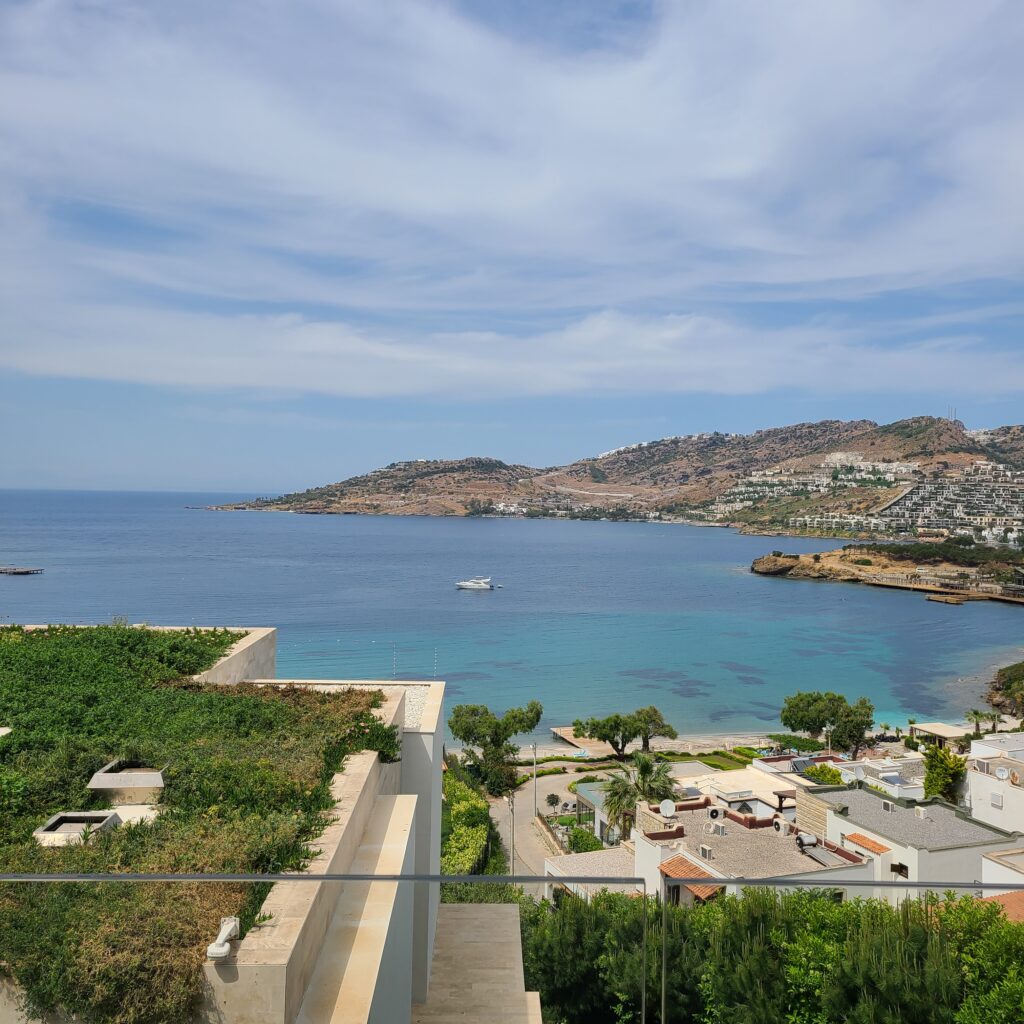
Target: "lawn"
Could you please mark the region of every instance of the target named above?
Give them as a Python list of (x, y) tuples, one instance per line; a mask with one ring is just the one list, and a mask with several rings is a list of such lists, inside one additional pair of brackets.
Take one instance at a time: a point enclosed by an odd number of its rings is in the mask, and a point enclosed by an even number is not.
[[(383, 696), (374, 691), (346, 691), (335, 696), (296, 688), (200, 685), (188, 677), (211, 666), (239, 637), (224, 631), (162, 631), (108, 626), (24, 631), (16, 627), (0, 628), (0, 723), (14, 730), (0, 741), (0, 870), (20, 872), (262, 872), (299, 869), (309, 860), (309, 842), (323, 830), (331, 804), (329, 783), (349, 752), (376, 748), (387, 760), (398, 757), (397, 735), (371, 715)], [(244, 927), (252, 924), (269, 887), (260, 885), (196, 884), (51, 884), (0, 886), (0, 962), (26, 992), (34, 1013), (58, 1009), (112, 1024), (180, 1024), (191, 1017), (199, 991), (205, 946), (214, 937), (221, 916), (241, 915)], [(115, 757), (132, 757), (164, 770), (163, 813), (152, 823), (125, 826), (93, 836), (87, 844), (55, 849), (39, 848), (30, 833), (56, 811), (97, 809), (105, 805), (85, 787), (93, 773)]]

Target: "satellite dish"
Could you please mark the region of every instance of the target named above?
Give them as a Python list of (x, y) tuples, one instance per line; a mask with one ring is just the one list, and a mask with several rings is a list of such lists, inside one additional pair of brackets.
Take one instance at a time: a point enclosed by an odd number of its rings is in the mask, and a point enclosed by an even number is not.
[(662, 800), (659, 806), (659, 812), (664, 817), (673, 817), (676, 809), (674, 801), (667, 799)]
[(997, 778), (1003, 781), (1007, 780), (1009, 778), (1010, 774), (1009, 770), (1005, 767), (1000, 766), (996, 768), (995, 774)]

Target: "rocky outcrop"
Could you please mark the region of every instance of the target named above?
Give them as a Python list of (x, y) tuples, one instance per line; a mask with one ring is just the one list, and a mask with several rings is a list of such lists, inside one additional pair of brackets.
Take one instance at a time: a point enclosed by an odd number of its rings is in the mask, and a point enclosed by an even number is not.
[(812, 555), (782, 555), (771, 554), (755, 559), (751, 566), (752, 572), (764, 575), (806, 579), (832, 580), (846, 582), (860, 582), (863, 578), (863, 574), (853, 567), (837, 563), (836, 557), (842, 552), (830, 552), (831, 559), (821, 555), (817, 562)]

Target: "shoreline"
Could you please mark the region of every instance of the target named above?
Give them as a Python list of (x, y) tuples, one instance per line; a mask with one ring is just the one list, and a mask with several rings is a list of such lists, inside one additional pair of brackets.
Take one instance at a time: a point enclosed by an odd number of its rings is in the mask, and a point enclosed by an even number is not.
[(208, 505), (204, 506), (187, 506), (188, 509), (215, 512), (258, 512), (345, 517), (350, 516), (385, 518), (409, 518), (527, 520), (633, 523), (657, 526), (685, 526), (706, 529), (728, 529), (737, 535), (812, 540), (863, 540), (896, 541), (904, 538), (900, 535), (857, 533), (794, 532), (751, 524), (670, 518), (661, 519), (547, 515), (532, 516), (487, 514), (479, 515), (451, 512), (394, 512), (357, 510), (299, 509), (268, 507), (240, 507)]

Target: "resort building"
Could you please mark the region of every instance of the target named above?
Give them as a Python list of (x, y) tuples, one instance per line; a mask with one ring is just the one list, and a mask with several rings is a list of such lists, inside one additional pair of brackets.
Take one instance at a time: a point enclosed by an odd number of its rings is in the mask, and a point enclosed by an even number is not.
[(924, 784), (925, 767), (923, 754), (911, 751), (907, 755), (896, 758), (891, 757), (853, 761), (839, 761), (835, 766), (845, 784), (861, 781), (893, 798), (918, 801), (925, 799)]
[(914, 723), (908, 727), (909, 735), (913, 739), (943, 747), (950, 746), (953, 750), (964, 740), (965, 732), (963, 728), (949, 725), (941, 722), (931, 722), (929, 723)]
[[(935, 798), (919, 802), (891, 798), (860, 783), (853, 787), (822, 787), (800, 790), (797, 795), (797, 828), (822, 836), (841, 847), (872, 858), (874, 879), (882, 883), (902, 879), (915, 882), (981, 881), (984, 856), (1020, 846), (1021, 836), (975, 819), (966, 812)], [(910, 889), (877, 889), (870, 894), (894, 903), (916, 893)]]
[(972, 740), (967, 772), (965, 800), (974, 818), (999, 827), (1024, 832), (1024, 733), (1003, 733)]
[[(815, 878), (834, 878), (839, 889), (845, 879), (871, 879), (871, 866), (863, 855), (816, 836), (801, 834), (780, 816), (762, 818), (734, 812), (707, 797), (678, 803), (672, 815), (663, 815), (659, 807), (641, 804), (636, 807), (636, 825), (629, 839), (609, 850), (546, 858), (544, 872), (554, 880), (547, 887), (549, 896), (556, 884), (587, 898), (600, 889), (661, 893), (674, 903), (709, 899), (721, 892), (738, 893), (742, 885), (729, 883), (731, 879), (789, 877), (813, 874)], [(577, 874), (639, 879), (643, 882), (580, 885), (556, 880)], [(707, 878), (710, 882), (693, 884), (672, 880), (686, 878)]]

